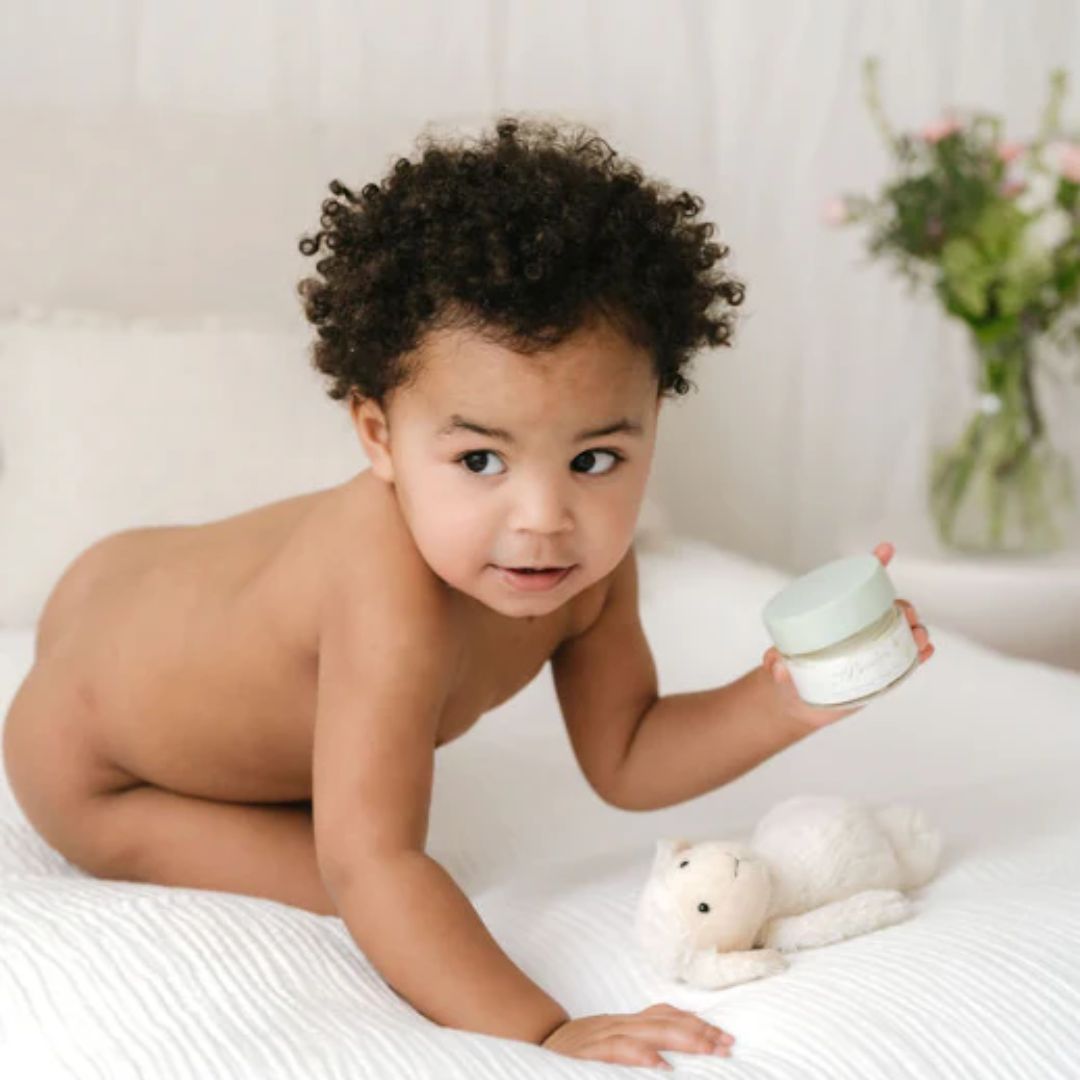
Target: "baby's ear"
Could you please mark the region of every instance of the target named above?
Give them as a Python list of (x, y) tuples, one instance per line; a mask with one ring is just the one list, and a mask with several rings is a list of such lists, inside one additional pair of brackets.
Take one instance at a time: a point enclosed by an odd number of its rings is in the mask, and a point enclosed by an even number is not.
[(393, 465), (389, 447), (389, 429), (384, 412), (377, 402), (370, 398), (364, 398), (354, 392), (349, 399), (349, 408), (352, 421), (372, 468), (374, 474), (388, 483), (393, 483)]

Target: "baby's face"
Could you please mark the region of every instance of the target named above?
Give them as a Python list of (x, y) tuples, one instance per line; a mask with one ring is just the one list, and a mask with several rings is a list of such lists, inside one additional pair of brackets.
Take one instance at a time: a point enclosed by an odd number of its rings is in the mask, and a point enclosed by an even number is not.
[[(660, 400), (650, 355), (605, 323), (578, 331), (557, 348), (528, 357), (463, 330), (430, 333), (421, 348), (419, 377), (392, 394), (385, 413), (371, 400), (353, 404), (353, 417), (375, 473), (392, 484), (419, 551), (439, 578), (503, 615), (519, 617), (546, 615), (613, 570), (630, 546), (653, 456)], [(525, 591), (500, 570), (523, 567), (573, 567), (552, 588)], [(605, 434), (587, 434), (624, 422), (625, 428)]]

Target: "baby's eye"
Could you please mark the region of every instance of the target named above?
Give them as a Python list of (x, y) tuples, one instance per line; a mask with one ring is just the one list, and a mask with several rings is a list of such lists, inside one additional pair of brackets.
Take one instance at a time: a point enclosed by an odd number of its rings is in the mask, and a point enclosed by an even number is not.
[(612, 459), (612, 464), (607, 468), (603, 469), (598, 472), (588, 472), (587, 475), (604, 475), (612, 471), (621, 459), (621, 455), (609, 450), (596, 449), (584, 451), (574, 459), (575, 462), (590, 458), (594, 459), (599, 455), (606, 455)]
[[(607, 475), (623, 457), (613, 451), (600, 449), (585, 451), (575, 457), (573, 464), (586, 459), (585, 469), (574, 470), (590, 475)], [(500, 475), (503, 470), (498, 472), (484, 471), (484, 459), (489, 457), (498, 460), (497, 455), (489, 450), (468, 451), (455, 460), (465, 463), (466, 468), (475, 475), (482, 476)], [(589, 466), (599, 455), (605, 455), (612, 459), (612, 463), (606, 468), (596, 471), (590, 471)]]
[(492, 476), (499, 473), (482, 472), (483, 465), (478, 469), (472, 467), (471, 460), (474, 464), (477, 458), (482, 461), (485, 457), (491, 457), (497, 460), (497, 456), (491, 451), (487, 450), (481, 450), (468, 452), (460, 456), (457, 460), (465, 463), (467, 469), (477, 475)]

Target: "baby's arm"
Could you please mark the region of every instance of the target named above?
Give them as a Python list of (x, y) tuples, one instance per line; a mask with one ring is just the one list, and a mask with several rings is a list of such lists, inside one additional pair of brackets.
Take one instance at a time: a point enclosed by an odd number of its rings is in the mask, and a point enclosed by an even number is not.
[(795, 723), (780, 713), (769, 673), (760, 664), (736, 680), (719, 688), (660, 696), (655, 665), (639, 619), (636, 556), (632, 545), (612, 575), (602, 612), (586, 631), (563, 642), (551, 658), (554, 682), (572, 747), (585, 777), (602, 799), (623, 810), (650, 810), (674, 805), (722, 786), (810, 733), (810, 728)]
[(437, 724), (455, 675), (458, 652), (448, 634), (444, 598), (433, 585), (384, 571), (379, 577), (365, 572), (364, 587), (341, 590), (325, 604), (320, 635), (317, 712), (313, 764), (313, 807), (316, 848), (324, 882), (357, 945), (391, 987), (428, 1018), (439, 1024), (539, 1044), (569, 1014), (511, 962), (495, 941), (463, 892), (441, 865), (425, 853)]

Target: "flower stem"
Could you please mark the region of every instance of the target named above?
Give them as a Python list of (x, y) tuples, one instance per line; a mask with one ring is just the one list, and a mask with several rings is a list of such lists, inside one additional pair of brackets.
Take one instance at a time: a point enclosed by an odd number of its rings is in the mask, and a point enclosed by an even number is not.
[(930, 502), (942, 541), (961, 550), (1001, 550), (1048, 551), (1060, 545), (1062, 538), (1056, 519), (1065, 507), (1075, 505), (1070, 463), (1049, 443), (1032, 376), (1035, 359), (1033, 334), (1025, 333), (1001, 342), (975, 344), (979, 375), (980, 405), (953, 446), (935, 451), (931, 471)]

